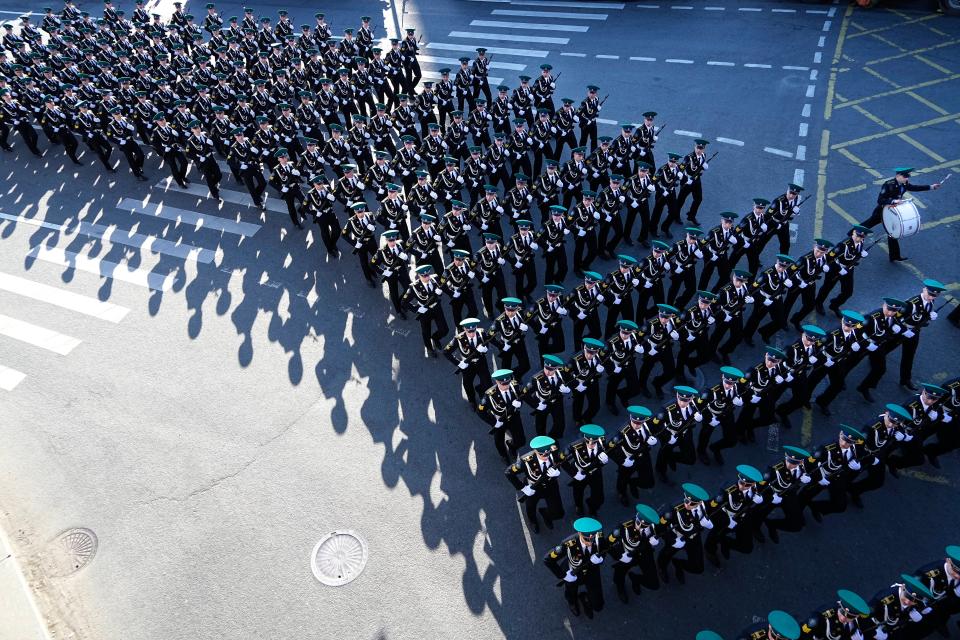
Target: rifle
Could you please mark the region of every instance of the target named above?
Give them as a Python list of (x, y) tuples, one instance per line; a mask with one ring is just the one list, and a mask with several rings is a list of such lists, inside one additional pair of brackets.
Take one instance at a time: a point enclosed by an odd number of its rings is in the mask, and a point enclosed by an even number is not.
[(654, 135), (658, 135), (657, 136), (662, 132), (666, 125), (665, 124), (655, 129), (654, 134)]
[(720, 152), (719, 150), (712, 155), (708, 158), (706, 159), (705, 163), (708, 163), (714, 159)]
[(609, 98), (609, 94), (608, 94), (599, 102), (599, 106), (602, 106), (607, 100)]
[(551, 80), (555, 83), (556, 83), (558, 79), (562, 76), (562, 72), (560, 72)]

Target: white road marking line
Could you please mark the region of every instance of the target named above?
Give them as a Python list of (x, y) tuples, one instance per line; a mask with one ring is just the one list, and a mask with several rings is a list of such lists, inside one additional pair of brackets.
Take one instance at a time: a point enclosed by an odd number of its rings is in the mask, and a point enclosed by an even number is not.
[(665, 62), (670, 63), (689, 64), (693, 64), (694, 62), (693, 60), (681, 59), (665, 59)]
[(720, 61), (707, 61), (707, 66), (725, 66), (732, 67), (736, 64), (732, 62)]
[[(805, 13), (810, 14), (828, 15), (828, 11), (826, 10), (806, 10)], [(833, 11), (835, 10), (830, 10)]]
[(763, 10), (760, 8), (753, 8), (741, 7), (737, 9), (739, 10), (737, 11), (751, 12), (760, 12)]
[(825, 36), (820, 36), (818, 42), (818, 47), (824, 47), (825, 45)]
[(0, 366), (0, 390), (11, 391), (18, 386), (18, 385), (27, 375), (11, 368), (1, 365)]
[(813, 81), (817, 80), (818, 74), (818, 70), (814, 69), (810, 71), (809, 80)]
[(620, 56), (616, 55), (601, 54), (597, 54), (594, 56), (598, 59), (612, 59), (616, 60), (620, 58)]
[(749, 68), (767, 68), (767, 69), (771, 68), (771, 65), (766, 64), (746, 63), (742, 66)]
[(85, 315), (116, 324), (123, 320), (130, 310), (124, 307), (38, 282), (19, 277), (11, 274), (0, 272), (0, 290), (55, 306)]
[[(433, 80), (438, 80), (441, 76), (438, 69), (434, 70), (423, 69), (422, 74), (424, 79)], [(488, 76), (487, 80), (490, 85), (494, 87), (502, 82), (503, 78), (492, 76)], [(285, 205), (283, 205), (283, 211), (286, 211)], [(268, 208), (270, 208), (270, 201), (268, 201)], [(459, 65), (459, 60), (456, 64)], [(222, 196), (222, 189), (221, 194)]]
[(822, 52), (817, 51), (819, 52), (815, 52), (814, 56), (814, 60), (813, 60), (815, 64), (820, 64), (822, 60)]
[(672, 6), (669, 8), (676, 10), (691, 10), (694, 8), (691, 6)]
[(619, 125), (620, 121), (604, 118), (597, 118), (596, 120), (598, 124)]
[(805, 173), (803, 169), (795, 169), (793, 183), (799, 186), (803, 186), (804, 177)]
[(799, 125), (798, 137), (806, 137), (808, 133), (808, 123), (802, 122)]
[(114, 226), (108, 226), (82, 221), (75, 223), (56, 224), (37, 219), (11, 215), (0, 212), (0, 219), (57, 231), (69, 237), (73, 232), (105, 242), (127, 246), (146, 252), (155, 252), (188, 261), (194, 261), (206, 264), (212, 262), (215, 257), (214, 251), (189, 244), (176, 243), (153, 236), (129, 232)]
[(792, 153), (778, 149), (769, 147), (764, 147), (764, 151), (772, 154), (784, 157), (790, 158), (794, 157)]
[(711, 6), (707, 6), (703, 9), (709, 11), (724, 11), (727, 7)]
[(572, 8), (605, 9), (613, 9), (622, 10), (626, 7), (624, 3), (608, 2), (578, 2), (562, 0), (510, 0), (510, 5), (521, 6), (567, 7)]
[(823, 26), (822, 31), (826, 32), (829, 31), (832, 24), (832, 21), (828, 20), (826, 20)]
[(778, 13), (796, 13), (796, 9), (772, 9), (771, 12)]
[[(151, 187), (162, 190), (168, 193), (184, 193), (212, 200), (208, 190), (205, 184), (189, 183), (186, 189), (178, 187), (174, 190), (172, 178), (168, 177)], [(229, 189), (220, 189), (220, 196), (226, 202), (250, 207), (254, 206), (253, 200), (248, 193)], [(271, 211), (287, 213), (286, 204), (281, 200), (268, 198), (266, 202), (266, 209)]]
[(20, 15), (42, 16), (46, 14), (39, 12), (31, 12), (27, 11), (27, 12), (16, 11), (2, 10), (0, 14), (4, 14), (22, 16)]
[[(487, 46), (487, 52), (492, 54), (525, 57), (546, 58), (550, 51), (497, 47), (491, 47)], [(464, 52), (475, 52), (475, 46), (462, 44), (438, 42), (430, 42), (426, 44), (425, 48)]]
[(117, 205), (118, 209), (125, 210), (132, 213), (157, 217), (193, 227), (194, 229), (207, 228), (222, 232), (251, 237), (260, 229), (260, 225), (207, 215), (162, 204), (150, 202), (146, 203), (130, 198), (125, 198)]
[[(569, 43), (569, 38), (560, 38), (537, 36), (527, 36), (507, 34), (480, 32), (453, 31), (448, 34), (448, 37), (471, 39), (475, 39), (516, 42), (565, 45)], [(491, 48), (487, 47), (489, 53)]]
[(572, 57), (585, 58), (586, 54), (584, 53), (566, 52), (561, 52), (560, 55), (563, 56)]
[(834, 7), (833, 7), (829, 9), (828, 14), (827, 12), (828, 17), (834, 17), (836, 12), (836, 8)]
[(80, 340), (6, 315), (0, 314), (0, 335), (61, 355), (67, 355), (80, 344)]
[(686, 130), (673, 130), (674, 134), (684, 136), (692, 137), (696, 138), (700, 138), (704, 135), (699, 132), (690, 131)]
[(815, 91), (815, 85), (808, 85), (805, 95), (806, 97), (810, 98), (814, 97)]
[(782, 66), (782, 69), (787, 70), (808, 71), (810, 67), (802, 66)]
[(468, 1), (474, 2), (495, 3), (506, 4), (510, 4), (510, 0), (470, 0)]
[(589, 26), (575, 25), (565, 25), (538, 23), (529, 23), (483, 20), (472, 20), (469, 26), (474, 27), (485, 27), (529, 30), (586, 33), (589, 29)]
[(58, 248), (50, 248), (37, 245), (26, 254), (26, 258), (37, 259), (64, 267), (99, 275), (103, 277), (159, 291), (168, 291), (172, 286), (174, 279), (175, 273), (162, 274), (140, 268), (131, 270), (127, 266), (97, 258), (92, 258)]
[[(458, 66), (459, 62), (458, 58), (437, 57), (428, 55), (418, 55), (417, 58), (422, 63), (430, 63), (446, 65), (454, 65)], [(526, 69), (527, 65), (518, 63), (511, 63), (494, 61), (489, 64), (490, 68), (510, 70), (521, 71)]]
[(660, 5), (653, 5), (640, 4), (636, 5), (637, 8), (652, 9), (656, 9), (660, 8)]
[(805, 145), (798, 145), (796, 150), (795, 159), (799, 161), (803, 161), (807, 158), (805, 158), (806, 149)]
[(636, 61), (654, 62), (658, 59), (653, 57), (631, 56), (629, 60)]
[(805, 104), (803, 107), (801, 116), (806, 118), (810, 117), (811, 109), (811, 104)]
[(497, 15), (523, 17), (542, 17), (552, 19), (571, 19), (594, 20), (602, 21), (608, 19), (608, 14), (586, 13), (574, 13), (545, 11), (513, 10), (497, 9), (492, 11), (492, 15)]
[(730, 144), (737, 146), (744, 146), (744, 142), (739, 140), (722, 137), (717, 137), (716, 140), (718, 142)]

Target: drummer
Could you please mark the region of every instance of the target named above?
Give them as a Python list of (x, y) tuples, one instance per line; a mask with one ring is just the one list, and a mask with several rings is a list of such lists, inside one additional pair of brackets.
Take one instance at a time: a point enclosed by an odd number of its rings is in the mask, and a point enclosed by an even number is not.
[[(897, 167), (895, 171), (895, 177), (883, 183), (878, 198), (876, 207), (869, 218), (862, 223), (863, 227), (871, 228), (883, 222), (883, 210), (885, 206), (899, 204), (902, 200), (905, 192), (935, 190), (940, 188), (941, 183), (935, 183), (928, 185), (916, 185), (909, 182), (910, 174), (915, 170), (910, 167)], [(888, 236), (889, 256), (890, 262), (906, 261), (907, 257), (901, 255), (898, 239)]]

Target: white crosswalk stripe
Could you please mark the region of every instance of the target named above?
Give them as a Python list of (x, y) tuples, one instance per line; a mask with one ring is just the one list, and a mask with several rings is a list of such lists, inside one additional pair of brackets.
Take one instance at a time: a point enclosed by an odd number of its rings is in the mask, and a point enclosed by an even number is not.
[(129, 309), (115, 304), (78, 294), (74, 292), (16, 276), (8, 273), (0, 272), (0, 290), (72, 311), (84, 315), (116, 324), (123, 320), (129, 312)]
[[(489, 54), (525, 57), (546, 58), (550, 51), (498, 47), (486, 47)], [(475, 52), (476, 45), (472, 45), (440, 42), (428, 42), (425, 48), (443, 50), (463, 52)]]
[(2, 314), (0, 314), (0, 335), (40, 348), (50, 351), (59, 355), (67, 355), (75, 348), (81, 344), (80, 340), (43, 327)]
[[(173, 188), (173, 178), (169, 177), (151, 187), (174, 193), (184, 193), (212, 200), (209, 190), (205, 184), (189, 183), (185, 189), (179, 187)], [(226, 189), (220, 189), (220, 196), (226, 202), (254, 208), (254, 202), (248, 193)], [(286, 213), (287, 209), (284, 203), (267, 198), (266, 205), (267, 210)]]
[(11, 391), (19, 385), (26, 376), (24, 373), (0, 364), (0, 390)]
[(188, 244), (175, 243), (151, 236), (121, 230), (114, 226), (108, 226), (82, 221), (72, 224), (57, 224), (22, 216), (15, 216), (0, 212), (0, 219), (57, 231), (68, 235), (75, 233), (107, 242), (133, 247), (146, 252), (155, 252), (186, 260), (209, 264), (215, 258), (215, 252)]
[(583, 33), (589, 30), (589, 26), (573, 25), (547, 24), (543, 23), (527, 23), (500, 21), (480, 20), (472, 20), (469, 26), (476, 27), (509, 28), (514, 29), (546, 31), (564, 32)]
[(545, 11), (513, 10), (498, 9), (491, 11), (492, 15), (505, 16), (528, 17), (533, 17), (555, 19), (567, 19), (596, 20), (603, 21), (608, 18), (608, 14), (580, 13)]
[(564, 45), (569, 44), (569, 38), (563, 38), (539, 36), (530, 36), (483, 32), (452, 31), (447, 35), (450, 37), (470, 39), (490, 40), (499, 41), (529, 43), (551, 44)]
[[(426, 63), (449, 66), (453, 69), (459, 66), (459, 58), (453, 58), (439, 57), (427, 55), (418, 55), (418, 60), (421, 64)], [(526, 69), (527, 65), (518, 63), (511, 63), (494, 61), (490, 63), (489, 67), (493, 69), (499, 69), (519, 71)]]
[[(439, 70), (440, 66), (438, 65), (436, 70), (428, 70), (422, 69), (422, 74), (425, 79), (433, 80), (437, 80), (441, 77)], [(499, 84), (503, 81), (503, 77), (488, 76), (488, 82), (491, 86), (495, 86)], [(285, 207), (283, 211), (286, 211)]]
[[(206, 228), (233, 234), (251, 237), (260, 229), (260, 225), (218, 217), (178, 208), (159, 203), (138, 201), (131, 198), (124, 198), (117, 206), (117, 208), (139, 214), (147, 215), (173, 221), (179, 224), (190, 225), (197, 229)], [(220, 194), (228, 201), (226, 197), (227, 194)]]
[(102, 277), (124, 282), (153, 290), (167, 292), (172, 287), (175, 275), (174, 273), (163, 274), (144, 268), (131, 269), (127, 266), (103, 259), (90, 257), (56, 247), (35, 246), (27, 252), (26, 256), (28, 260), (36, 259), (60, 266), (98, 275)]

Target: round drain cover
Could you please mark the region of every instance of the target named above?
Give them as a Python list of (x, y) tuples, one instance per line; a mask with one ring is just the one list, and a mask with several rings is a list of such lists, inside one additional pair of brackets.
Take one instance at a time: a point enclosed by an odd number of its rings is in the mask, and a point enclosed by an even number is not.
[(329, 586), (341, 586), (347, 584), (360, 575), (364, 568), (368, 558), (368, 547), (366, 541), (358, 534), (351, 530), (331, 532), (322, 537), (313, 550), (311, 557), (311, 568), (318, 581)]
[(98, 539), (94, 532), (85, 528), (71, 528), (59, 535), (50, 546), (49, 560), (51, 572), (58, 576), (67, 576), (79, 571), (92, 561), (98, 549)]

